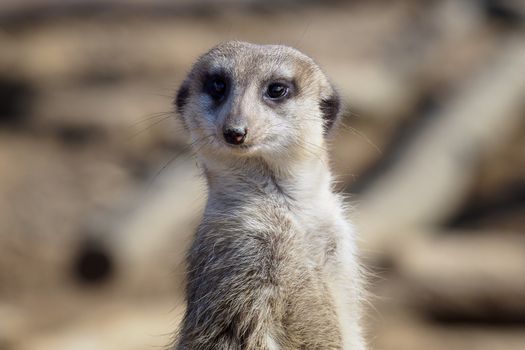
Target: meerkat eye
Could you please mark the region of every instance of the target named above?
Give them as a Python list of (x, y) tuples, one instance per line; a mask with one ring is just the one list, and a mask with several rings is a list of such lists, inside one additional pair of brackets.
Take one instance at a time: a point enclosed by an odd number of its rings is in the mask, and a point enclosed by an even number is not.
[(218, 102), (222, 101), (227, 94), (228, 86), (227, 82), (225, 78), (219, 75), (213, 75), (206, 80), (204, 84), (204, 92), (213, 98), (212, 99)]
[(276, 82), (277, 83), (272, 83), (267, 87), (266, 94), (270, 99), (277, 100), (281, 99), (287, 96), (289, 91), (289, 90), (288, 86), (282, 83)]

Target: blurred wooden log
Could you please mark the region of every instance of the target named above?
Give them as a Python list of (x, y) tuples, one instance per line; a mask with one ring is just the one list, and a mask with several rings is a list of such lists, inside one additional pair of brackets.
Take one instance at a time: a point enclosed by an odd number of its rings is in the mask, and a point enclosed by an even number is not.
[(406, 350), (467, 350), (523, 350), (525, 346), (525, 333), (521, 327), (510, 327), (506, 328), (477, 326), (461, 327), (444, 327), (440, 325), (424, 323), (416, 318), (408, 318), (401, 309), (397, 314), (386, 316), (381, 327), (375, 327), (367, 332), (374, 335), (370, 340), (371, 349)]
[(408, 302), (435, 318), (445, 321), (494, 322), (525, 322), (525, 235), (495, 233), (473, 234), (473, 232), (447, 233), (438, 236), (424, 235), (428, 237), (405, 242), (396, 252), (395, 257), (396, 266), (404, 285)]
[[(124, 12), (127, 11), (149, 11), (155, 13), (167, 15), (172, 12), (183, 13), (194, 10), (201, 10), (206, 6), (216, 8), (217, 4), (209, 0), (178, 0), (174, 1), (166, 0), (74, 0), (67, 1), (59, 0), (26, 0), (22, 1), (14, 0), (3, 0), (0, 3), (0, 19), (9, 20), (23, 20), (29, 18), (44, 18), (62, 14), (86, 13), (116, 11)], [(257, 0), (225, 0), (222, 5), (234, 5), (238, 6), (254, 4)]]
[[(82, 254), (92, 254), (90, 246), (94, 247), (115, 265), (116, 279), (130, 290), (139, 292), (168, 291), (179, 290), (182, 285), (184, 260), (186, 253), (206, 200), (206, 188), (192, 157), (187, 155), (180, 155), (173, 164), (168, 164), (150, 184), (137, 193), (131, 202), (136, 203), (135, 208), (120, 208), (125, 213), (117, 217), (109, 218), (100, 217), (92, 222), (85, 231), (93, 233), (88, 237), (87, 251), (81, 247), (79, 253), (79, 262), (91, 260), (82, 258)], [(81, 271), (89, 270), (90, 266), (80, 267)]]
[(521, 113), (525, 103), (525, 41), (521, 38), (513, 38), (502, 44), (498, 56), (482, 73), (467, 82), (445, 109), (436, 113), (428, 125), (412, 142), (396, 163), (359, 198), (359, 225), (363, 234), (363, 250), (370, 252), (378, 252), (394, 245), (403, 239), (403, 233), (414, 232), (410, 228), (435, 224), (441, 222), (455, 212), (462, 202), (479, 160), (489, 150), (494, 148), (506, 140), (523, 117)]
[(516, 231), (525, 231), (525, 117), (516, 129), (512, 136), (500, 147), (489, 154), (480, 162), (478, 170), (468, 192), (468, 199), (461, 211), (451, 219), (450, 226), (465, 229), (474, 229)]

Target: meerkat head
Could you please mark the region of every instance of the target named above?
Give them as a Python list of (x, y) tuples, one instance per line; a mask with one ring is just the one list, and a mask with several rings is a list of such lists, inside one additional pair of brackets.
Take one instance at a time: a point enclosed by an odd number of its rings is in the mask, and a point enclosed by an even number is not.
[(325, 137), (336, 122), (340, 108), (339, 97), (324, 74), (311, 58), (290, 47), (275, 45), (258, 45), (235, 41), (220, 44), (199, 58), (178, 91), (175, 102), (177, 110), (181, 116), (184, 126), (189, 130), (193, 144), (198, 153), (221, 158), (261, 157), (269, 162), (279, 159), (296, 158), (298, 154), (308, 155), (322, 151)]

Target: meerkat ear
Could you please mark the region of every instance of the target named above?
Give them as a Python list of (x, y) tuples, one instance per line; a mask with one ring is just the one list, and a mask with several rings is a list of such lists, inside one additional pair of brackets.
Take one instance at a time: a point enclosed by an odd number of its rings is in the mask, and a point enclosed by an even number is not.
[(185, 80), (181, 85), (176, 95), (175, 101), (174, 101), (176, 108), (177, 111), (181, 116), (183, 112), (189, 96), (189, 83)]
[(332, 87), (330, 94), (326, 97), (322, 98), (320, 104), (320, 108), (322, 116), (324, 123), (324, 132), (326, 136), (335, 125), (336, 125), (339, 118), (341, 108), (341, 104), (339, 95)]

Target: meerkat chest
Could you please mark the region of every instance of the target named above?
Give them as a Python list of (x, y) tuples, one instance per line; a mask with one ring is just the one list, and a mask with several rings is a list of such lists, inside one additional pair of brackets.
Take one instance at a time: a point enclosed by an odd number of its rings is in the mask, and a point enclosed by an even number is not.
[(302, 230), (310, 235), (322, 234), (324, 237), (343, 229), (346, 224), (343, 216), (343, 212), (341, 205), (336, 196), (331, 193), (317, 193), (313, 190), (311, 194), (306, 198), (301, 199), (299, 203), (291, 213), (295, 220)]
[(352, 238), (352, 230), (351, 226), (345, 217), (341, 202), (337, 196), (330, 192), (315, 191), (314, 189), (303, 197), (294, 199), (294, 203), (291, 203), (285, 207), (285, 215), (291, 218), (295, 228), (299, 233), (307, 253), (307, 259), (311, 262), (313, 266), (325, 266), (331, 261), (340, 259), (337, 257), (344, 254)]

